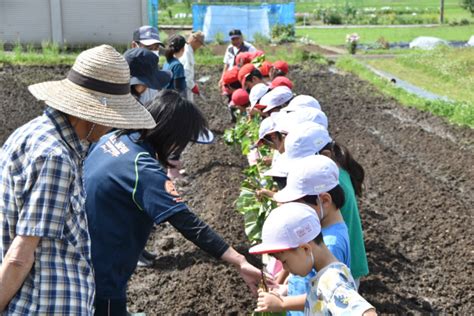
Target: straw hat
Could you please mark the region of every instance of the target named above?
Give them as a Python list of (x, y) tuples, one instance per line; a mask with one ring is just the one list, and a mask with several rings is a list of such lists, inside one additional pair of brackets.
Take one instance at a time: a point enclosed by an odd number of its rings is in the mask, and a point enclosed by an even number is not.
[(127, 129), (150, 129), (155, 127), (155, 121), (151, 115), (130, 93), (130, 72), (129, 67), (122, 55), (109, 45), (102, 45), (82, 52), (77, 58), (66, 79), (59, 81), (51, 81), (35, 84), (28, 87), (29, 91), (39, 100), (60, 111), (81, 119), (104, 126)]

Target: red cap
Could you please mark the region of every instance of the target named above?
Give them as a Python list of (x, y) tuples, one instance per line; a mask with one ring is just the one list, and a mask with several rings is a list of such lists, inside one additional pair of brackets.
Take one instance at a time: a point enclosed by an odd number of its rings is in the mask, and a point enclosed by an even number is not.
[(245, 80), (248, 75), (251, 72), (256, 68), (253, 64), (249, 63), (241, 67), (238, 73), (238, 79), (241, 83), (242, 87), (244, 87)]
[(228, 85), (235, 82), (239, 81), (239, 71), (237, 67), (235, 67), (230, 70), (226, 71), (223, 76), (223, 81), (225, 85)]
[(232, 101), (233, 105), (238, 106), (245, 106), (249, 104), (249, 95), (246, 90), (242, 89), (238, 89), (234, 91), (232, 95)]
[(262, 76), (267, 77), (269, 76), (269, 72), (272, 65), (270, 62), (266, 61), (264, 61), (260, 67), (259, 69), (262, 75)]
[(286, 77), (282, 76), (278, 76), (271, 82), (270, 86), (272, 89), (279, 86), (285, 86), (291, 89), (293, 88), (293, 84), (291, 80)]
[(264, 52), (260, 50), (257, 50), (254, 52), (249, 53), (249, 56), (251, 60), (255, 59), (256, 58), (264, 55)]
[(242, 66), (246, 64), (251, 62), (252, 59), (251, 54), (250, 52), (240, 52), (236, 57), (235, 62), (236, 60), (236, 65), (241, 67)]
[(289, 67), (287, 62), (283, 61), (277, 61), (273, 63), (273, 67), (279, 70), (285, 74), (287, 74), (289, 70)]

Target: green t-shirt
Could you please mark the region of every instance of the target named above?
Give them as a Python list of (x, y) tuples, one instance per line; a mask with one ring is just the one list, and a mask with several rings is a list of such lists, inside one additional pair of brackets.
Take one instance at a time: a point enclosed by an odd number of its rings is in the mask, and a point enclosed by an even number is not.
[(355, 193), (354, 189), (352, 185), (349, 173), (340, 167), (339, 183), (344, 191), (345, 202), (341, 209), (340, 209), (344, 220), (348, 228), (351, 256), (351, 268), (352, 276), (356, 279), (368, 274), (368, 265), (360, 216)]

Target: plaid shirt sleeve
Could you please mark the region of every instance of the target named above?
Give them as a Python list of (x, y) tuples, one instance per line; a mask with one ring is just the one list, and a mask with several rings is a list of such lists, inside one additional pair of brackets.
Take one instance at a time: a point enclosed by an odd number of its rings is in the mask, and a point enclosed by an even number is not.
[(47, 156), (40, 156), (33, 160), (24, 179), (23, 204), (20, 210), (16, 230), (17, 235), (46, 237), (60, 239), (63, 235), (63, 230), (70, 201), (70, 190), (74, 175), (70, 160), (66, 157), (53, 153)]

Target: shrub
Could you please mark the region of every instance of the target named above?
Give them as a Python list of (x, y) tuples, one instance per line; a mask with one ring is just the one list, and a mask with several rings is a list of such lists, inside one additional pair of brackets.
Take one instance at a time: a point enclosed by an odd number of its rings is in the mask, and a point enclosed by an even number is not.
[(261, 46), (269, 44), (272, 41), (268, 37), (260, 33), (256, 33), (253, 35), (254, 41), (257, 45), (257, 46)]
[(339, 25), (342, 24), (343, 18), (342, 20), (342, 16), (337, 13), (333, 12), (331, 13), (323, 19), (323, 22), (327, 24)]
[(295, 41), (295, 32), (294, 25), (292, 24), (284, 25), (278, 24), (273, 27), (271, 32), (272, 40), (273, 41), (278, 43), (293, 42)]
[(215, 34), (214, 38), (214, 42), (217, 44), (224, 44), (225, 42), (224, 38), (224, 34), (221, 32), (219, 32)]
[(378, 47), (378, 48), (383, 49), (388, 49), (390, 48), (390, 44), (389, 43), (384, 37), (381, 37), (377, 39), (376, 43)]

